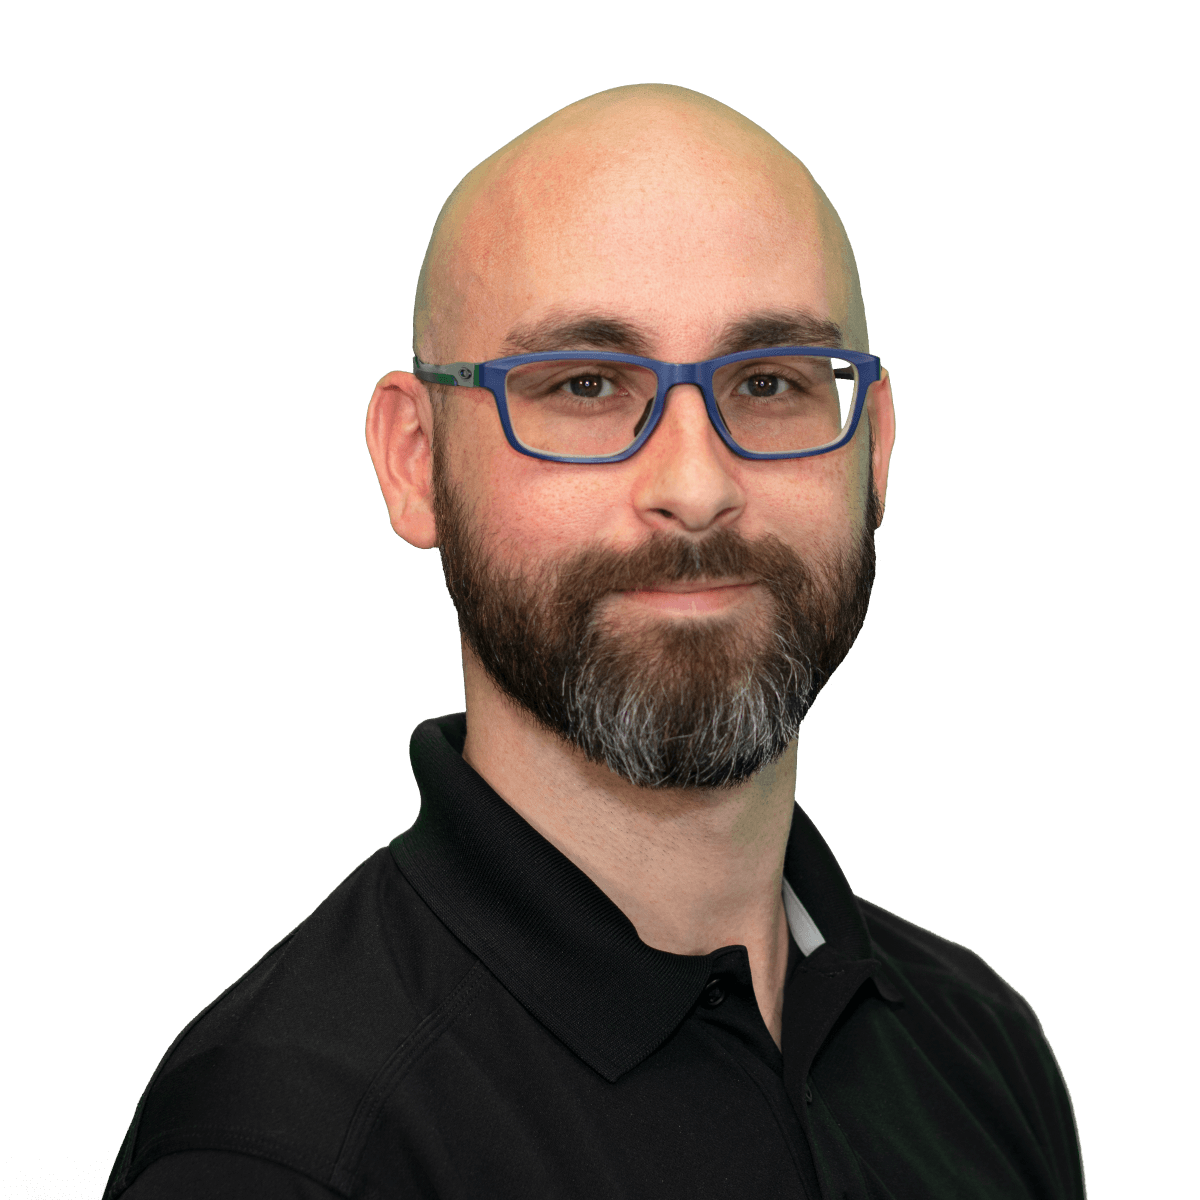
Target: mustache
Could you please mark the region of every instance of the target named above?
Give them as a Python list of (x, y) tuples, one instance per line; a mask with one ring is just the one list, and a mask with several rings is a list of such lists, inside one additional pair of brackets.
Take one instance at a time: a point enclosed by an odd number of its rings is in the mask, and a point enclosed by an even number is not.
[(776, 595), (791, 595), (807, 592), (813, 585), (812, 572), (795, 551), (771, 534), (753, 541), (732, 530), (722, 528), (696, 540), (658, 531), (630, 550), (594, 546), (573, 556), (558, 567), (555, 585), (550, 590), (560, 611), (575, 613), (588, 610), (607, 593), (650, 589), (660, 584), (725, 579), (761, 583)]

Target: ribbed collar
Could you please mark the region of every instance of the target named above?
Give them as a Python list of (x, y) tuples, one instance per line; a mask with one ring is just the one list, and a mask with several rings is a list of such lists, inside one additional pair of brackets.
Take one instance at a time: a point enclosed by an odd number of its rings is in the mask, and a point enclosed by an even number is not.
[[(616, 1080), (668, 1039), (696, 1002), (712, 971), (713, 956), (684, 956), (653, 949), (640, 940), (632, 923), (596, 884), (511, 808), (460, 756), (467, 731), (464, 713), (422, 722), (411, 737), (410, 756), (423, 802), (416, 823), (390, 845), (396, 863), (432, 910), (534, 1017), (609, 1081)], [(785, 858), (785, 876), (827, 941), (810, 961), (863, 962), (876, 975), (868, 932), (850, 888), (827, 845), (802, 811), (796, 807)]]

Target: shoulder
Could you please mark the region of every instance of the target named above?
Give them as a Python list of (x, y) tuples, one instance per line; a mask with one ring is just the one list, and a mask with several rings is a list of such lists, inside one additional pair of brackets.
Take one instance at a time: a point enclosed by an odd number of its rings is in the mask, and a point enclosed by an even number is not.
[(1040, 1133), (1055, 1158), (1068, 1173), (1078, 1161), (1078, 1148), (1069, 1096), (1056, 1061), (1036, 1015), (1025, 999), (975, 953), (860, 899), (859, 903), (877, 956), (898, 987), (901, 999), (892, 1012), (931, 1064), (949, 1077), (971, 1078), (977, 1095), (1007, 1093)]
[(1014, 1016), (1037, 1023), (1033, 1011), (1025, 1000), (975, 952), (916, 925), (860, 898), (856, 898), (873, 945), (882, 960), (910, 983), (923, 982), (922, 991), (942, 989), (973, 994), (980, 1002), (1011, 1012)]
[(331, 1178), (344, 1137), (373, 1081), (397, 1049), (470, 973), (476, 961), (430, 912), (384, 848), (361, 865), (304, 922), (194, 1020), (168, 1050), (139, 1105), (106, 1195), (114, 1198), (149, 1164), (168, 1154), (190, 1150), (221, 1150), (258, 1155), (321, 1181)]

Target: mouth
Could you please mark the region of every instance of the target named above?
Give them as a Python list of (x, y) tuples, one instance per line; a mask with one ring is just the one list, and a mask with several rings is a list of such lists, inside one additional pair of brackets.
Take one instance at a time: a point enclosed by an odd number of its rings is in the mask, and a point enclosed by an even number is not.
[(670, 592), (677, 595), (687, 595), (692, 592), (717, 592), (722, 588), (741, 588), (752, 587), (750, 580), (683, 580), (676, 583), (652, 583), (648, 588), (631, 588), (629, 594), (636, 592)]
[(742, 580), (701, 580), (658, 583), (649, 588), (621, 592), (617, 594), (636, 605), (647, 607), (663, 612), (686, 615), (703, 615), (728, 611), (752, 597), (759, 584)]

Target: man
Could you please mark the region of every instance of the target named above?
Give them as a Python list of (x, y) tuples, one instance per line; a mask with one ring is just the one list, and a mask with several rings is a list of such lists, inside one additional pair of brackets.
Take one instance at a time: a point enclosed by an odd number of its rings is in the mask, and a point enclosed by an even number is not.
[(895, 428), (889, 380), (870, 353), (852, 251), (833, 208), (800, 163), (759, 128), (715, 102), (681, 89), (643, 86), (596, 95), (553, 116), (473, 170), (446, 203), (431, 240), (417, 293), (414, 372), (386, 375), (371, 401), (366, 434), (394, 529), (413, 545), (440, 548), (462, 631), (467, 714), (425, 722), (411, 740), (423, 808), (414, 827), (361, 866), (318, 911), (183, 1032), (149, 1086), (114, 1169), (108, 1196), (149, 1197), (1080, 1197), (1082, 1179), (1070, 1105), (1052, 1056), (1027, 1005), (974, 956), (855, 898), (822, 839), (794, 803), (798, 723), (850, 646), (866, 613)]

